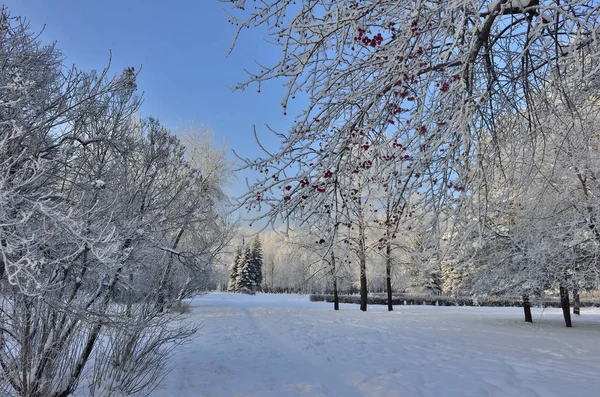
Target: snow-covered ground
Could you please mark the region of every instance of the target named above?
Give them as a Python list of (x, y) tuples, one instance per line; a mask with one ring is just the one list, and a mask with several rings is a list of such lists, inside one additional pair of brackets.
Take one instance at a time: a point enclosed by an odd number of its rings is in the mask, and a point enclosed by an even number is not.
[(355, 305), (342, 305), (340, 312), (333, 312), (331, 304), (310, 302), (306, 296), (264, 294), (253, 296), (226, 294), (210, 294), (194, 299), (189, 319), (203, 324), (193, 342), (181, 347), (171, 360), (173, 368), (153, 397), (272, 396), (399, 396), (408, 397), (431, 396), (514, 396), (518, 397), (557, 396), (600, 397), (600, 309), (582, 309), (582, 316), (574, 318), (574, 329), (565, 329), (559, 309), (534, 309), (534, 324), (523, 323), (521, 309), (417, 306), (399, 306), (390, 314), (381, 306), (371, 306), (365, 314)]

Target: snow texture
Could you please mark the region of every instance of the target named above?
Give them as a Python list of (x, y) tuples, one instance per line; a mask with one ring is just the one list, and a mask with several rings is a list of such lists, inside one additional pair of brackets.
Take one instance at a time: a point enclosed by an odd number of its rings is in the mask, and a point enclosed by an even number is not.
[[(532, 0), (513, 0), (505, 3), (505, 7), (508, 9), (524, 9), (528, 7), (531, 1)], [(496, 7), (500, 2), (501, 1), (494, 1), (488, 4), (488, 12), (493, 12)]]
[(97, 179), (92, 182), (92, 186), (97, 189), (101, 189), (105, 187), (105, 183), (104, 181), (100, 179)]
[(172, 359), (173, 371), (168, 374), (162, 386), (152, 393), (152, 397), (243, 396), (270, 397), (293, 396), (359, 396), (466, 397), (497, 396), (540, 397), (563, 396), (597, 397), (600, 389), (600, 343), (600, 309), (586, 309), (574, 321), (574, 329), (565, 329), (559, 309), (533, 309), (535, 324), (523, 323), (521, 308), (487, 308), (419, 306), (397, 306), (394, 312), (388, 313), (383, 306), (369, 308), (369, 312), (361, 313), (356, 305), (341, 305), (340, 312), (333, 312), (331, 303), (309, 302), (306, 296), (261, 294), (253, 296), (234, 294), (210, 294), (195, 299), (191, 306), (190, 320), (204, 324), (194, 342), (179, 349)]

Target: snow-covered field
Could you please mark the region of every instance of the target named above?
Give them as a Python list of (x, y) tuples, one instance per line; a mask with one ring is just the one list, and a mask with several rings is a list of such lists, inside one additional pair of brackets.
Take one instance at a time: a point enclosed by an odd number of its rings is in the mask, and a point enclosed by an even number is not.
[(515, 396), (520, 397), (555, 396), (600, 397), (600, 309), (582, 310), (582, 316), (574, 318), (574, 329), (565, 329), (559, 309), (534, 309), (534, 324), (522, 323), (522, 310), (518, 308), (495, 308), (399, 306), (390, 314), (382, 307), (371, 306), (365, 314), (355, 305), (342, 305), (340, 312), (333, 312), (331, 303), (309, 302), (307, 296), (210, 294), (194, 299), (189, 319), (203, 324), (194, 341), (180, 348), (171, 360), (173, 368), (153, 397), (270, 396), (400, 396), (407, 397), (430, 396)]

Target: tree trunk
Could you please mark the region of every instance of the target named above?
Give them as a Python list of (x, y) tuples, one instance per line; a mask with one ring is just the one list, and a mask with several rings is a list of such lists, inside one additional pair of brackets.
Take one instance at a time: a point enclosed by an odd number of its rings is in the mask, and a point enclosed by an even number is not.
[(333, 280), (333, 284), (334, 306), (334, 310), (339, 310), (339, 300), (337, 284), (337, 279), (335, 269), (335, 256), (333, 250), (331, 252), (331, 265)]
[(190, 286), (192, 282), (192, 277), (188, 276), (185, 283), (180, 290), (177, 297), (177, 304), (180, 309), (182, 306), (182, 302), (187, 292), (188, 294), (188, 289)]
[[(0, 256), (0, 281), (2, 280), (5, 272), (5, 265), (3, 260)], [(0, 242), (1, 248), (2, 246), (2, 251), (4, 252), (7, 246), (6, 240), (5, 239), (1, 239)]]
[(134, 297), (133, 286), (134, 276), (133, 271), (131, 274), (130, 272), (128, 279), (129, 279), (129, 283), (127, 291), (127, 295), (128, 299), (127, 298), (126, 315), (127, 317), (131, 317), (132, 311), (132, 306)]
[(388, 311), (393, 311), (392, 298), (391, 270), (392, 263), (391, 252), (391, 244), (388, 239), (386, 250), (386, 283), (387, 297)]
[(274, 289), (274, 261), (271, 261), (270, 265), (271, 275), (271, 281), (270, 292), (273, 293)]
[(524, 311), (525, 321), (526, 322), (532, 323), (531, 305), (529, 300), (529, 296), (527, 295), (523, 295), (523, 307)]
[[(174, 253), (169, 253), (166, 266), (158, 285), (157, 302), (157, 307), (160, 313), (163, 313), (166, 308), (167, 310), (166, 304), (167, 305), (165, 293), (165, 289), (169, 288), (167, 285), (170, 280), (171, 267), (172, 268), (174, 259), (173, 258)], [(173, 250), (176, 250), (183, 234), (185, 230), (184, 228), (181, 228), (176, 237), (174, 243), (172, 247)]]
[(562, 286), (560, 288), (560, 298), (563, 314), (565, 321), (566, 327), (572, 327), (570, 311), (570, 307), (568, 289)]
[(333, 286), (334, 304), (334, 310), (339, 310), (339, 300), (337, 284), (337, 279), (338, 278), (334, 277), (333, 282)]
[(360, 259), (360, 311), (367, 311), (367, 297), (368, 293), (367, 290), (366, 267), (366, 258), (363, 252)]
[(361, 218), (359, 221), (359, 251), (360, 273), (360, 311), (367, 311), (367, 299), (368, 291), (367, 287), (366, 268), (366, 248), (365, 227)]
[(573, 291), (574, 301), (573, 310), (573, 314), (578, 315), (580, 315), (580, 298), (578, 290), (574, 289)]

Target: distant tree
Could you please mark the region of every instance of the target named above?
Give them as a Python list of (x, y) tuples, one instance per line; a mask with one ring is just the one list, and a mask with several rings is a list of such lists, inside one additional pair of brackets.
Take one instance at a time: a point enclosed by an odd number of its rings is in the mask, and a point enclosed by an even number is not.
[(238, 279), (239, 275), (240, 267), (239, 267), (242, 262), (243, 257), (243, 253), (242, 246), (238, 246), (233, 261), (230, 266), (229, 274), (228, 289), (229, 292), (238, 292)]
[(251, 252), (250, 267), (255, 290), (260, 288), (262, 284), (263, 276), (262, 272), (263, 262), (263, 254), (262, 245), (258, 234), (252, 242), (251, 247)]
[(255, 287), (255, 281), (253, 277), (252, 262), (252, 250), (250, 245), (246, 245), (242, 256), (240, 256), (238, 263), (237, 288), (237, 291), (243, 291), (247, 290), (254, 291)]

